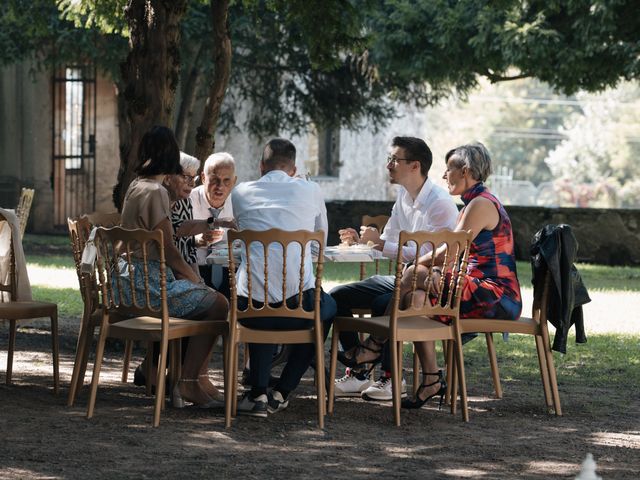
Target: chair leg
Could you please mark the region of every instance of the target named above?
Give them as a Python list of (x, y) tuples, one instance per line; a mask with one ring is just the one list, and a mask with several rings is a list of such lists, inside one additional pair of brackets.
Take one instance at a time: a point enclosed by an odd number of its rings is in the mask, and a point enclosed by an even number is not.
[(234, 357), (235, 353), (234, 343), (230, 334), (227, 340), (228, 344), (226, 348), (227, 356), (226, 364), (228, 373), (227, 374), (225, 394), (225, 428), (231, 428), (231, 419), (233, 408), (233, 399), (237, 382), (237, 378), (234, 378), (234, 371), (233, 367), (234, 363), (237, 363), (238, 359)]
[(59, 348), (58, 327), (58, 323), (57, 310), (51, 317), (51, 331), (53, 366), (54, 394), (57, 395), (59, 390)]
[(545, 400), (547, 407), (548, 411), (554, 408), (550, 385), (549, 374), (543, 343), (541, 336), (535, 335), (535, 340), (536, 346), (543, 389)]
[[(231, 412), (231, 417), (235, 417), (237, 414), (237, 405), (238, 373), (239, 351), (239, 344), (236, 342), (232, 342), (230, 346), (231, 350), (230, 361), (230, 369), (231, 375), (230, 382), (232, 383)], [(248, 351), (247, 344), (244, 344), (246, 351)]]
[(324, 417), (326, 413), (325, 408), (326, 403), (325, 386), (324, 346), (322, 334), (319, 330), (315, 332), (316, 339), (315, 343), (316, 357), (316, 385), (318, 400), (318, 425), (320, 429), (324, 429)]
[[(88, 349), (87, 342), (87, 337), (89, 333), (90, 326), (88, 324), (89, 320), (82, 319), (77, 343), (77, 347), (72, 375), (67, 402), (67, 407), (72, 407), (84, 380), (84, 370), (83, 365), (85, 354), (85, 349)], [(82, 371), (82, 381), (80, 378), (80, 374)]]
[(466, 383), (465, 375), (464, 370), (464, 360), (460, 338), (458, 334), (458, 339), (455, 343), (455, 347), (456, 363), (457, 365), (456, 370), (458, 375), (461, 400), (461, 406), (463, 419), (466, 423), (469, 421), (468, 404), (467, 400)]
[(543, 348), (545, 352), (550, 384), (555, 408), (555, 412), (557, 416), (561, 416), (562, 412), (561, 407), (557, 382), (556, 372), (547, 328), (545, 324), (542, 328), (542, 336)]
[(402, 342), (393, 341), (389, 340), (391, 349), (392, 375), (391, 382), (392, 380), (392, 397), (394, 421), (396, 426), (400, 426), (401, 423), (400, 418), (400, 396), (401, 392), (400, 389), (402, 380), (401, 373), (398, 363), (398, 348), (401, 348)]
[(96, 356), (94, 364), (93, 374), (91, 384), (90, 394), (87, 414), (87, 418), (92, 418), (94, 411), (101, 367), (108, 330), (108, 325), (103, 321), (100, 331), (97, 348), (96, 349)]
[(503, 393), (500, 380), (499, 370), (493, 337), (493, 333), (486, 333), (485, 336), (487, 345), (487, 349), (489, 358), (494, 387), (496, 398), (500, 399), (503, 397)]
[(11, 385), (12, 371), (13, 361), (15, 346), (16, 334), (17, 328), (17, 324), (16, 320), (10, 320), (9, 342), (7, 356), (6, 381), (6, 385)]
[(125, 349), (123, 359), (122, 377), (121, 380), (122, 383), (127, 383), (128, 379), (128, 373), (130, 365), (130, 361), (132, 353), (133, 344), (133, 340), (126, 340), (125, 345)]
[(451, 353), (451, 366), (452, 370), (451, 379), (451, 412), (454, 416), (457, 411), (458, 387), (458, 367), (456, 357), (455, 349), (456, 347), (455, 342), (451, 342), (448, 348)]
[(420, 375), (419, 368), (419, 360), (416, 354), (415, 349), (415, 342), (413, 345), (413, 392), (414, 398), (417, 394), (417, 392), (421, 383), (421, 380), (419, 380)]
[(156, 392), (154, 409), (153, 426), (158, 428), (160, 421), (160, 417), (165, 399), (165, 382), (168, 347), (168, 343), (166, 339), (161, 342), (159, 359), (158, 360), (156, 382)]
[(146, 389), (145, 393), (147, 397), (152, 395), (152, 387), (151, 380), (154, 373), (152, 368), (153, 364), (153, 342), (147, 342), (146, 361), (145, 375), (146, 383)]
[(443, 349), (445, 356), (445, 362), (447, 373), (447, 385), (445, 395), (445, 401), (451, 406), (454, 401), (452, 397), (454, 381), (454, 374), (455, 368), (453, 358), (453, 351), (451, 345), (451, 341), (443, 341)]
[(81, 365), (79, 373), (77, 386), (76, 391), (76, 398), (78, 393), (83, 386), (90, 353), (94, 335), (94, 327), (95, 326), (91, 325), (87, 333), (86, 342)]
[(331, 346), (330, 369), (330, 374), (328, 392), (328, 404), (327, 409), (329, 414), (333, 414), (334, 410), (335, 385), (335, 381), (337, 366), (337, 360), (338, 342), (339, 330), (335, 329), (335, 325), (332, 334)]

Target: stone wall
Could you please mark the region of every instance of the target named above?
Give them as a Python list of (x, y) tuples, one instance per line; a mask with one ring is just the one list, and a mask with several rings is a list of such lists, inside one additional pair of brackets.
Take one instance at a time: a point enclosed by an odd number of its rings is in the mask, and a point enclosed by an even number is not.
[[(549, 223), (566, 223), (571, 225), (579, 244), (578, 257), (579, 261), (599, 264), (616, 265), (640, 265), (640, 210), (624, 209), (591, 209), (508, 206), (506, 208), (512, 221), (516, 244), (516, 255), (519, 260), (528, 260), (529, 247), (531, 239), (537, 230)], [(371, 215), (390, 214), (393, 202), (377, 201), (332, 201), (327, 203), (329, 223), (329, 244), (333, 245), (339, 242), (337, 230), (347, 226), (358, 228), (363, 215)]]

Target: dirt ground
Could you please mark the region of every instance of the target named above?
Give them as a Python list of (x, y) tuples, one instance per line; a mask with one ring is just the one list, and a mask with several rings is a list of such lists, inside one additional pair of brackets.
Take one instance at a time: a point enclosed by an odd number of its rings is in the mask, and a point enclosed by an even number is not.
[[(602, 479), (637, 479), (640, 475), (640, 407), (637, 392), (624, 411), (613, 411), (608, 405), (619, 405), (630, 393), (620, 386), (603, 385), (598, 391), (563, 386), (560, 372), (560, 392), (565, 416), (557, 417), (545, 413), (540, 382), (523, 382), (503, 371), (504, 399), (491, 398), (490, 382), (469, 381), (471, 421), (466, 424), (434, 403), (419, 411), (402, 412), (402, 427), (393, 426), (391, 404), (366, 402), (360, 399), (340, 399), (323, 432), (316, 427), (314, 390), (307, 376), (287, 410), (264, 419), (238, 417), (229, 430), (224, 428), (223, 411), (188, 408), (179, 410), (168, 407), (163, 413), (159, 429), (152, 428), (152, 401), (141, 388), (119, 382), (122, 350), (115, 344), (108, 349), (94, 419), (86, 420), (87, 386), (73, 408), (66, 407), (67, 386), (70, 379), (77, 332), (77, 319), (63, 319), (61, 327), (61, 393), (53, 396), (48, 329), (21, 328), (18, 334), (13, 386), (0, 385), (0, 432), (0, 479), (135, 478), (361, 478), (369, 476), (436, 479), (467, 478), (498, 479), (527, 478), (575, 478), (588, 451), (594, 455)], [(6, 363), (7, 329), (0, 325), (0, 363), (3, 375)], [(219, 353), (212, 363), (214, 380), (221, 385)], [(142, 352), (136, 350), (135, 366)]]

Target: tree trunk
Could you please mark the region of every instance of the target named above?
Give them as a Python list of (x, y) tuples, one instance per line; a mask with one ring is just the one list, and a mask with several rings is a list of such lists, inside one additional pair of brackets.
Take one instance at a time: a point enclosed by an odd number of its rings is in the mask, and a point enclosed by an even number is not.
[(202, 78), (202, 71), (200, 67), (203, 50), (203, 45), (201, 41), (197, 46), (195, 55), (193, 57), (187, 80), (184, 86), (181, 103), (178, 112), (175, 131), (176, 137), (181, 150), (184, 150), (189, 129), (191, 119), (193, 115), (193, 109), (198, 92), (199, 92)]
[(214, 136), (230, 75), (231, 63), (231, 41), (228, 26), (228, 14), (229, 0), (211, 0), (211, 15), (213, 31), (213, 48), (215, 71), (213, 79), (210, 83), (205, 107), (200, 125), (197, 130), (195, 156), (203, 162), (213, 150), (215, 143)]
[(125, 13), (130, 30), (130, 51), (125, 62), (121, 65), (123, 90), (120, 94), (123, 98), (125, 109), (125, 116), (129, 124), (129, 134), (127, 138), (121, 138), (121, 165), (114, 193), (118, 198), (116, 205), (120, 207), (129, 184), (135, 176), (138, 146), (143, 135), (154, 125), (170, 126), (175, 93), (178, 84), (180, 68), (179, 47), (179, 25), (186, 9), (187, 0), (129, 0)]

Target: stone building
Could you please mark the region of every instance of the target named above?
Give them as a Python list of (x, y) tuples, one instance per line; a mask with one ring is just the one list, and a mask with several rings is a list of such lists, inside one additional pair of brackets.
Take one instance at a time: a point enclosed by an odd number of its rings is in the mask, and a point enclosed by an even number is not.
[[(119, 165), (116, 89), (111, 81), (92, 68), (70, 65), (53, 73), (37, 69), (30, 63), (19, 63), (0, 69), (0, 206), (10, 208), (16, 205), (21, 186), (36, 189), (28, 230), (34, 232), (66, 231), (66, 218), (94, 210), (110, 212), (113, 208), (111, 196)], [(388, 143), (395, 134), (423, 136), (426, 126), (425, 113), (407, 108), (384, 129), (379, 132), (339, 130), (311, 132), (307, 135), (292, 138), (298, 149), (298, 168), (301, 173), (307, 173), (321, 184), (327, 200), (348, 200), (353, 199), (388, 200), (394, 197), (393, 187), (388, 184), (385, 167)], [(257, 178), (262, 141), (243, 133), (241, 128), (232, 134), (217, 136), (216, 151), (230, 151), (236, 159), (239, 181)]]

